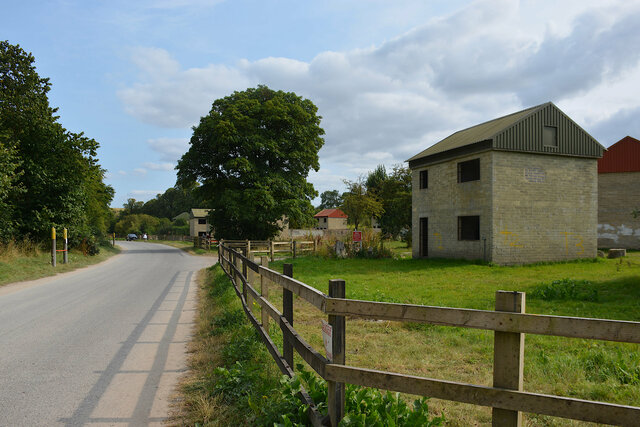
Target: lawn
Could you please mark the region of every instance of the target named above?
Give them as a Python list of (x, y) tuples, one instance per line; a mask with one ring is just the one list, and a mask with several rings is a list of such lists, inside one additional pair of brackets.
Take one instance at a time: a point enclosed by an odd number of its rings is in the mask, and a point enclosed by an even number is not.
[[(272, 268), (281, 271), (283, 262), (293, 263), (294, 277), (326, 293), (329, 279), (345, 279), (347, 298), (404, 303), (493, 310), (496, 290), (522, 291), (527, 293), (526, 312), (533, 313), (640, 321), (640, 253), (633, 252), (621, 260), (600, 259), (577, 262), (501, 267), (456, 260), (378, 259), (326, 259), (312, 256), (270, 263)], [(347, 364), (356, 366), (490, 386), (492, 381), (493, 332), (469, 329), (347, 318)], [(525, 358), (524, 388), (528, 391), (631, 405), (640, 405), (640, 354), (638, 345), (613, 343), (579, 339), (526, 335)], [(429, 406), (439, 413), (444, 413), (452, 426), (485, 425), (490, 424), (490, 409), (434, 399)], [(323, 317), (319, 311), (300, 299), (295, 300), (294, 326), (317, 350), (323, 351), (320, 322)], [(528, 414), (526, 418), (529, 425), (586, 425), (561, 419)], [(270, 286), (270, 299), (281, 308), (281, 292), (276, 286)]]
[(54, 269), (51, 264), (51, 255), (49, 251), (34, 247), (30, 247), (28, 251), (14, 248), (0, 247), (0, 286), (10, 283), (36, 279), (74, 270), (83, 267), (101, 262), (121, 251), (117, 248), (108, 245), (106, 246), (100, 246), (100, 254), (92, 256), (87, 256), (78, 250), (70, 250), (68, 257), (69, 264), (62, 264), (63, 257), (61, 252), (57, 254), (57, 265)]

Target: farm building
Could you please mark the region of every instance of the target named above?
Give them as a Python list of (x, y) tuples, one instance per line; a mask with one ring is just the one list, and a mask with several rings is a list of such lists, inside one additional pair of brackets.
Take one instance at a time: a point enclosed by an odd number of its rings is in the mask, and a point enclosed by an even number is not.
[(348, 216), (340, 209), (325, 209), (314, 215), (318, 222), (316, 226), (317, 229), (336, 230), (342, 230), (348, 228), (347, 223)]
[(193, 208), (190, 212), (189, 224), (190, 226), (190, 236), (194, 237), (206, 235), (211, 232), (211, 226), (208, 221), (207, 217), (210, 209)]
[(601, 157), (604, 149), (600, 144), (552, 103), (546, 103), (456, 132), (408, 160), (412, 173), (412, 209), (413, 257), (428, 257), (482, 259), (499, 264), (513, 264), (595, 257), (597, 252), (597, 159)]
[(634, 218), (631, 212), (635, 209), (640, 209), (640, 140), (627, 136), (609, 147), (602, 158), (598, 160), (598, 248), (613, 248), (640, 249), (640, 217)]

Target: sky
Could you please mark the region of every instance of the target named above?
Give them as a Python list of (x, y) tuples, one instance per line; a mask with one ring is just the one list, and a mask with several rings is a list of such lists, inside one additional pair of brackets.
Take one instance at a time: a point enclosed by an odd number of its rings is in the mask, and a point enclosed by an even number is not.
[(429, 0), (161, 0), (151, 1), (23, 0), (4, 3), (0, 17), (0, 37), (34, 54), (38, 74), (51, 79), (50, 105), (59, 108), (60, 123), (71, 132), (83, 132), (100, 143), (99, 162), (107, 171), (105, 181), (117, 191), (112, 206), (119, 207), (129, 198), (146, 201), (176, 184), (175, 163), (188, 149), (193, 126), (208, 112), (214, 100), (262, 84), (308, 98), (319, 108), (326, 141), (319, 153), (320, 169), (307, 177), (318, 192), (345, 188), (343, 180), (356, 180), (382, 163), (388, 170), (454, 132), (500, 116), (551, 101), (606, 147), (629, 135), (640, 139), (640, 3), (636, 0)]

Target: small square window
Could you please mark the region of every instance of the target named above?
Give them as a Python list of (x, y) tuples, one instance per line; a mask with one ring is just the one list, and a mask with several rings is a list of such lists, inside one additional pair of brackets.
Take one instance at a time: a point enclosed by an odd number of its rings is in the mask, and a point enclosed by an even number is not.
[(546, 146), (553, 147), (557, 147), (558, 145), (557, 134), (557, 127), (549, 126), (544, 126), (543, 129), (543, 145)]
[(422, 170), (424, 171), (420, 171), (420, 189), (424, 189), (428, 188), (428, 170)]
[(479, 216), (458, 216), (458, 240), (475, 241), (480, 240), (480, 229)]
[(474, 159), (467, 161), (461, 162), (457, 164), (458, 170), (458, 183), (480, 180), (480, 159)]
[(198, 224), (206, 224), (207, 222), (206, 218), (199, 218), (198, 220)]

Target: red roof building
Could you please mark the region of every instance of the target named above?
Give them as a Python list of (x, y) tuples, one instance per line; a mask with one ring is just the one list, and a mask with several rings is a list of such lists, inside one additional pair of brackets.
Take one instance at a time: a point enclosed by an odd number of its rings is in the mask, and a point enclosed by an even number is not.
[(313, 216), (318, 219), (318, 223), (316, 228), (321, 229), (347, 229), (347, 220), (348, 216), (344, 212), (339, 209), (324, 209)]
[(640, 141), (630, 136), (627, 136), (612, 145), (604, 152), (603, 157), (598, 160), (598, 173), (636, 172), (640, 172)]
[(640, 208), (640, 140), (627, 136), (609, 147), (602, 158), (598, 160), (598, 248), (613, 248), (640, 249), (640, 218), (635, 218), (632, 214), (632, 210)]

